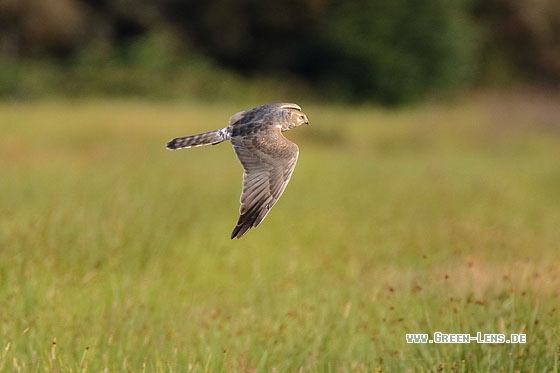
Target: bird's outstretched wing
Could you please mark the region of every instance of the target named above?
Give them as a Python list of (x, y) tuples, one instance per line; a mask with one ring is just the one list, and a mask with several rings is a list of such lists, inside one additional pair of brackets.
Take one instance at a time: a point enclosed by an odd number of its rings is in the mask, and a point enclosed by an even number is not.
[(244, 169), (243, 180), (243, 187), (241, 196), (240, 216), (230, 238), (241, 238), (251, 227), (257, 227), (280, 197), (289, 181), (295, 167), (299, 152), (297, 145), (286, 139), (281, 133), (280, 127), (270, 126), (252, 126), (245, 129), (241, 128), (230, 138), (236, 154)]

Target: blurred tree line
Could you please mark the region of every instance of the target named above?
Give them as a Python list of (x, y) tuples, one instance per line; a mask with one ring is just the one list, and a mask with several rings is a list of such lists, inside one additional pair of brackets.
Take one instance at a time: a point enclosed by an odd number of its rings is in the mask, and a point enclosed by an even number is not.
[(474, 84), (501, 84), (513, 81), (526, 81), (557, 85), (560, 81), (560, 2), (556, 0), (293, 0), (134, 0), (0, 0), (0, 96), (30, 95), (55, 92), (78, 94), (85, 92), (163, 95), (184, 90), (204, 91), (209, 96), (223, 88), (250, 79), (267, 77), (320, 94), (324, 98), (346, 100), (372, 100), (393, 104), (419, 99), (427, 95), (451, 91)]

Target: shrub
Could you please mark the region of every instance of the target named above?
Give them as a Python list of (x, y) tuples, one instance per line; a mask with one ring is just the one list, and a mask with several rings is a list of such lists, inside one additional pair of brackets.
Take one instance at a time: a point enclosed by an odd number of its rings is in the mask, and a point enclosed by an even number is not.
[(308, 58), (303, 69), (324, 84), (333, 88), (348, 99), (374, 98), (386, 103), (397, 103), (416, 99), (425, 94), (440, 89), (447, 90), (466, 82), (473, 76), (476, 39), (476, 30), (466, 19), (461, 1), (432, 0), (424, 2), (412, 0), (379, 1), (355, 0), (340, 3), (329, 9), (316, 38), (309, 43)]

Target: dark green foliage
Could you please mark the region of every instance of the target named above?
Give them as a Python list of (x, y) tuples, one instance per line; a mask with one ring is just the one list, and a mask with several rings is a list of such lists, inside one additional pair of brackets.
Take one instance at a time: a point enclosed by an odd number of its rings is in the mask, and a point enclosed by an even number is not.
[[(474, 61), (475, 31), (465, 20), (461, 3), (438, 0), (423, 2), (411, 0), (401, 0), (388, 2), (359, 0), (338, 4), (330, 9), (319, 32), (319, 42), (312, 49), (306, 70), (328, 83), (335, 83), (336, 88), (349, 95), (348, 99), (373, 98), (388, 103), (395, 103), (411, 100), (438, 89), (449, 89), (467, 81), (472, 76)], [(319, 70), (313, 71), (313, 66), (320, 66)]]
[(181, 33), (184, 39), (189, 39), (199, 52), (211, 56), (219, 62), (246, 73), (274, 69), (287, 70), (300, 63), (300, 56), (296, 53), (302, 40), (317, 27), (321, 10), (328, 9), (328, 4), (315, 5), (310, 0), (296, 0), (292, 1), (274, 0), (263, 2), (247, 0), (218, 0), (202, 2), (171, 0), (164, 0), (161, 8), (163, 13)]
[[(558, 42), (559, 6), (543, 2), (535, 8), (526, 0), (457, 0), (397, 0), (393, 1), (371, 0), (324, 1), (310, 0), (274, 0), (263, 2), (252, 0), (151, 0), (131, 1), (56, 0), (47, 6), (37, 0), (0, 1), (0, 96), (89, 93), (98, 94), (110, 93), (155, 96), (199, 95), (196, 86), (211, 86), (225, 74), (250, 86), (267, 87), (270, 81), (284, 81), (294, 92), (306, 87), (314, 97), (326, 100), (359, 101), (372, 100), (388, 104), (404, 103), (455, 90), (473, 82), (510, 82), (514, 76), (536, 77), (551, 82), (560, 81)], [(237, 89), (225, 89), (223, 97), (227, 96)]]
[(428, 93), (441, 89), (450, 89), (469, 80), (472, 76), (474, 61), (475, 32), (472, 24), (467, 23), (463, 3), (438, 0), (419, 2), (413, 0), (385, 1), (357, 0), (341, 2), (325, 2), (318, 5), (310, 1), (281, 1), (261, 2), (221, 0), (187, 6), (183, 2), (168, 0), (165, 7), (184, 34), (190, 36), (199, 50), (215, 58), (221, 63), (247, 73), (262, 72), (285, 72), (294, 74), (319, 84), (327, 98), (351, 100), (373, 99), (386, 103), (398, 103), (417, 99)]
[(484, 69), (480, 72), (481, 80), (494, 83), (500, 83), (513, 77), (521, 77), (527, 81), (536, 81), (546, 86), (558, 86), (560, 79), (560, 1), (502, 0), (472, 0), (469, 12), (475, 18), (485, 31), (485, 37), (482, 41), (481, 46), (480, 59), (485, 62), (480, 66)]

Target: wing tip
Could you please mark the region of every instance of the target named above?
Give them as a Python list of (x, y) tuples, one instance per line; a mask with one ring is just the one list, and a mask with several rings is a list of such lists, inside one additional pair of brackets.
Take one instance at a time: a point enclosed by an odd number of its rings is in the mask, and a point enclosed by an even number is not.
[(260, 214), (258, 210), (250, 212), (241, 214), (237, 223), (231, 235), (231, 239), (236, 238), (240, 238), (248, 232), (252, 228), (256, 228), (264, 218), (259, 219)]
[(247, 226), (244, 224), (238, 224), (234, 229), (231, 235), (231, 239), (233, 240), (235, 238), (239, 239), (245, 235), (249, 230), (251, 227), (252, 226)]

